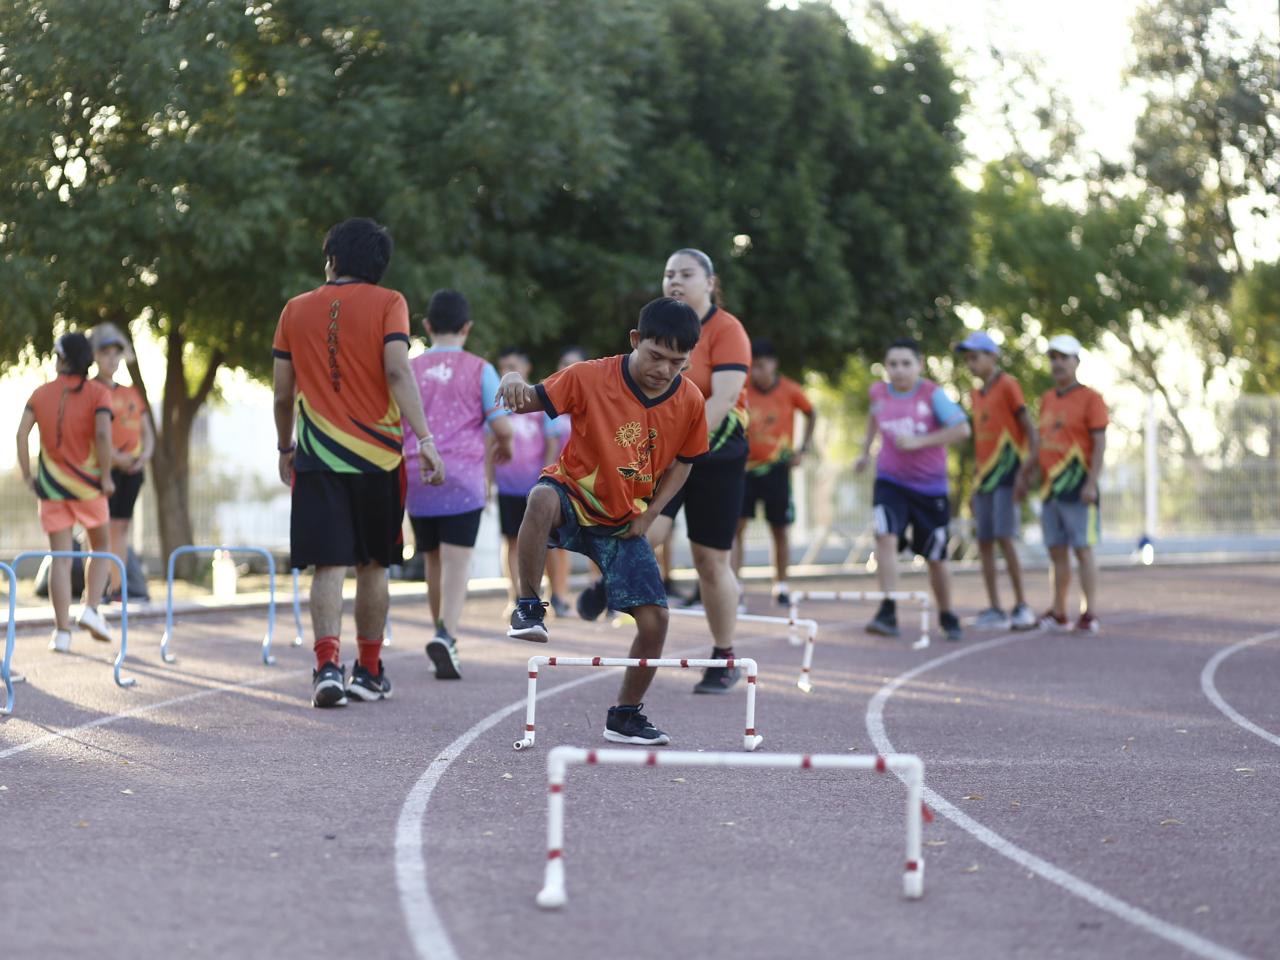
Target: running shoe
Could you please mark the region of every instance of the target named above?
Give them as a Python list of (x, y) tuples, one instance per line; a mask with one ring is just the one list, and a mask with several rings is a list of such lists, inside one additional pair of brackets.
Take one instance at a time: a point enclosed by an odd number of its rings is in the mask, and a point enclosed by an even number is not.
[(995, 607), (991, 607), (979, 613), (974, 619), (972, 626), (978, 630), (1004, 631), (1010, 628), (1011, 620), (1003, 611)]
[(599, 618), (607, 607), (607, 595), (604, 580), (600, 579), (588, 586), (578, 597), (576, 603), (576, 609), (581, 619), (588, 621), (593, 621)]
[(463, 678), (460, 671), (459, 659), (456, 639), (441, 629), (425, 646), (426, 653), (434, 665), (436, 680), (455, 680)]
[[(549, 634), (545, 624), (545, 610), (547, 606), (545, 602), (525, 600), (518, 602), (510, 617), (510, 626), (507, 632), (508, 637), (542, 643), (547, 642)], [(579, 598), (579, 609), (581, 612), (581, 598)]]
[(347, 695), (359, 701), (371, 702), (391, 698), (391, 684), (387, 677), (381, 660), (379, 660), (378, 673), (374, 674), (357, 661), (353, 668), (352, 675), (346, 686)]
[(748, 610), (746, 602), (745, 593), (740, 593), (738, 597), (736, 612), (739, 614), (746, 614)]
[(1100, 631), (1100, 621), (1091, 613), (1085, 612), (1080, 617), (1074, 627), (1075, 631), (1093, 634), (1098, 634)]
[(873, 620), (868, 622), (865, 628), (868, 633), (895, 638), (899, 636), (899, 630), (896, 617), (896, 606), (892, 601), (884, 600)]
[(669, 598), (682, 599), (683, 595), (672, 578), (667, 577), (663, 579), (664, 591)]
[(679, 604), (680, 608), (692, 610), (696, 609), (701, 610), (703, 606), (700, 594), (700, 585), (695, 585), (693, 592)]
[(1034, 629), (1039, 625), (1039, 621), (1027, 603), (1020, 603), (1013, 608), (1010, 619), (1011, 628), (1016, 631), (1021, 631)]
[(773, 588), (774, 597), (778, 606), (790, 607), (790, 594), (788, 585), (784, 582), (775, 584)]
[(68, 630), (55, 629), (52, 633), (49, 645), (50, 650), (58, 652), (69, 652), (71, 647), (72, 639), (72, 633)]
[(330, 662), (313, 671), (313, 690), (312, 703), (315, 708), (328, 708), (348, 705), (345, 687), (345, 670), (338, 664)]
[(113, 633), (103, 617), (94, 608), (84, 607), (77, 621), (79, 627), (89, 632), (95, 640), (106, 643), (115, 643)]
[(1059, 615), (1050, 609), (1040, 618), (1039, 625), (1040, 629), (1047, 632), (1066, 632), (1070, 630), (1071, 625), (1068, 619), (1065, 615)]
[(655, 746), (670, 744), (670, 737), (651, 723), (640, 711), (644, 704), (639, 704), (634, 706), (616, 706), (609, 708), (606, 727), (603, 733), (604, 738), (611, 742)]
[(963, 638), (963, 631), (958, 617), (952, 611), (942, 611), (939, 616), (940, 626), (944, 634), (946, 640), (950, 642), (960, 642)]
[(703, 676), (693, 689), (694, 694), (726, 694), (735, 686), (741, 676), (738, 666), (730, 667), (708, 667), (704, 669)]
[(550, 599), (550, 606), (557, 618), (567, 617), (570, 609), (568, 603), (563, 599), (557, 595), (553, 594)]

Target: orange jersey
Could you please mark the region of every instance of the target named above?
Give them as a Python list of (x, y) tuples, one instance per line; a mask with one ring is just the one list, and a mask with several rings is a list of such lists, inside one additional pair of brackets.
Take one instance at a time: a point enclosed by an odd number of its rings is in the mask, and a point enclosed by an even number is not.
[(557, 463), (548, 466), (542, 473), (567, 489), (581, 525), (620, 528), (645, 512), (663, 473), (676, 458), (689, 462), (708, 450), (705, 401), (693, 382), (679, 375), (664, 395), (649, 399), (629, 375), (627, 355), (575, 363), (535, 387), (547, 414), (554, 419), (563, 414), (571, 414), (571, 436)]
[(112, 413), (111, 394), (101, 383), (62, 373), (55, 380), (36, 389), (27, 403), (27, 408), (34, 414), (40, 437), (40, 450), (37, 473), (37, 493), (42, 500), (91, 500), (101, 496), (101, 470), (96, 451), (96, 417), (99, 412)]
[(109, 392), (113, 414), (112, 433), (113, 447), (119, 452), (134, 456), (139, 455), (143, 448), (142, 438), (143, 434), (142, 420), (145, 415), (145, 406), (141, 393), (136, 387), (117, 384), (107, 385), (103, 384)]
[(396, 291), (365, 282), (331, 282), (290, 300), (281, 314), (273, 343), (274, 357), (292, 361), (297, 382), (298, 434), (295, 468), (300, 471), (327, 471), (341, 473), (370, 473), (394, 470), (402, 463), (401, 412), (388, 390), (383, 361), (384, 344), (397, 340), (409, 343), (409, 312), (404, 297)]
[(1017, 472), (1028, 453), (1026, 432), (1018, 416), (1026, 407), (1023, 391), (1015, 378), (1001, 370), (990, 386), (971, 390), (970, 396), (977, 468), (977, 490), (985, 493), (1013, 483)]
[[(690, 356), (686, 375), (706, 399), (712, 395), (712, 377), (715, 372), (728, 371), (749, 372), (752, 357), (750, 340), (741, 322), (723, 309), (713, 306), (711, 312), (703, 319), (700, 337)], [(727, 456), (735, 445), (740, 449), (745, 446), (745, 433), (748, 423), (748, 398), (745, 382), (737, 400), (726, 416), (715, 436), (709, 439), (710, 451), (726, 450)]]
[(1094, 449), (1092, 431), (1104, 429), (1108, 424), (1107, 408), (1100, 394), (1088, 387), (1077, 385), (1062, 393), (1052, 389), (1042, 396), (1040, 416), (1040, 464), (1043, 480), (1042, 497), (1076, 502), (1089, 472)]
[(794, 453), (794, 415), (796, 411), (811, 415), (813, 409), (800, 384), (784, 376), (779, 376), (777, 382), (767, 390), (760, 390), (748, 378), (748, 398), (750, 417), (747, 433), (749, 444), (747, 471), (753, 473), (763, 473), (778, 463), (789, 461)]

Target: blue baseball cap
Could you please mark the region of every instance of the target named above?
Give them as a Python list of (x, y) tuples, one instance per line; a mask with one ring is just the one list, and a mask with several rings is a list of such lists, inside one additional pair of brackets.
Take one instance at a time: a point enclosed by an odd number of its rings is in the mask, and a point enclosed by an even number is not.
[(1001, 349), (988, 334), (982, 331), (975, 331), (955, 346), (955, 351), (973, 351), (984, 352), (998, 355)]

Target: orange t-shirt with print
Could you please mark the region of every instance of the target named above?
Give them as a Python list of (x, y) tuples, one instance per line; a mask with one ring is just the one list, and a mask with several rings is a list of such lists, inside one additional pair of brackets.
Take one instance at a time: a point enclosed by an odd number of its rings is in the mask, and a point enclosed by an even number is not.
[(295, 468), (298, 472), (374, 473), (395, 470), (401, 465), (403, 436), (400, 410), (388, 390), (382, 353), (386, 343), (398, 340), (409, 343), (409, 315), (406, 301), (399, 292), (370, 283), (333, 281), (289, 300), (280, 317), (273, 342), (273, 356), (293, 362), (297, 386), (298, 429)]
[(756, 474), (764, 473), (777, 464), (789, 461), (794, 453), (794, 415), (797, 410), (805, 414), (812, 414), (813, 408), (799, 383), (780, 375), (774, 385), (766, 390), (761, 390), (748, 378), (748, 399), (750, 416), (747, 434), (749, 445), (747, 472)]
[(1017, 472), (1028, 453), (1027, 434), (1018, 416), (1026, 407), (1023, 391), (1018, 380), (1001, 370), (989, 386), (973, 389), (970, 394), (977, 472), (977, 491), (987, 493), (1014, 483)]
[(26, 406), (34, 414), (40, 437), (40, 450), (36, 478), (37, 495), (44, 500), (92, 500), (102, 495), (101, 484), (102, 470), (98, 460), (96, 446), (96, 417), (99, 412), (112, 413), (111, 397), (107, 388), (97, 381), (61, 373), (56, 379), (35, 389)]
[(1089, 472), (1095, 445), (1092, 431), (1105, 429), (1108, 424), (1108, 411), (1101, 395), (1091, 388), (1078, 384), (1066, 391), (1050, 390), (1041, 398), (1040, 421), (1040, 465), (1043, 479), (1042, 498), (1071, 502), (1078, 501)]
[[(735, 316), (714, 305), (709, 314), (702, 319), (699, 339), (690, 356), (685, 373), (706, 399), (712, 395), (712, 378), (714, 373), (725, 371), (749, 372), (752, 357), (750, 340), (742, 323)], [(742, 455), (747, 449), (746, 434), (749, 406), (747, 387), (745, 382), (737, 399), (713, 437), (709, 437), (709, 450), (716, 459), (731, 459)]]
[(708, 450), (704, 397), (689, 379), (679, 375), (660, 397), (648, 398), (629, 374), (627, 354), (576, 363), (558, 372), (535, 388), (545, 411), (553, 419), (565, 413), (571, 416), (571, 436), (559, 459), (541, 474), (566, 488), (581, 525), (620, 529), (645, 512), (664, 471), (678, 458), (689, 463)]
[(113, 414), (112, 431), (113, 446), (116, 451), (135, 457), (141, 453), (143, 447), (142, 438), (142, 419), (145, 414), (145, 406), (141, 393), (135, 386), (129, 385), (113, 384), (109, 386), (102, 384), (109, 392)]

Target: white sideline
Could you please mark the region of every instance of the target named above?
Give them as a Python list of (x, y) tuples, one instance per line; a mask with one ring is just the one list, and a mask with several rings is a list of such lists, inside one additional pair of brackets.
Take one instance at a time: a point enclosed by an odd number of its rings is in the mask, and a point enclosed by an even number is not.
[[(924, 791), (925, 800), (932, 809), (999, 854), (1102, 910), (1149, 933), (1161, 938), (1192, 954), (1212, 960), (1246, 960), (1245, 956), (1173, 924), (1128, 903), (1014, 844), (966, 814), (927, 786)], [(866, 727), (877, 752), (884, 754), (896, 752), (886, 733), (883, 713), (888, 700), (905, 684), (928, 671), (966, 656), (1036, 637), (1053, 637), (1039, 632), (1026, 632), (981, 642), (930, 660), (897, 676), (880, 688), (869, 702), (866, 713)], [(1118, 617), (1107, 624), (1120, 622)], [(1132, 620), (1147, 619), (1135, 616)]]
[(1280, 637), (1280, 631), (1272, 631), (1243, 640), (1218, 652), (1206, 663), (1201, 674), (1200, 681), (1202, 692), (1220, 712), (1238, 726), (1279, 747), (1280, 737), (1255, 724), (1232, 707), (1221, 695), (1215, 686), (1215, 677), (1217, 669), (1226, 659), (1242, 649), (1269, 641)]

